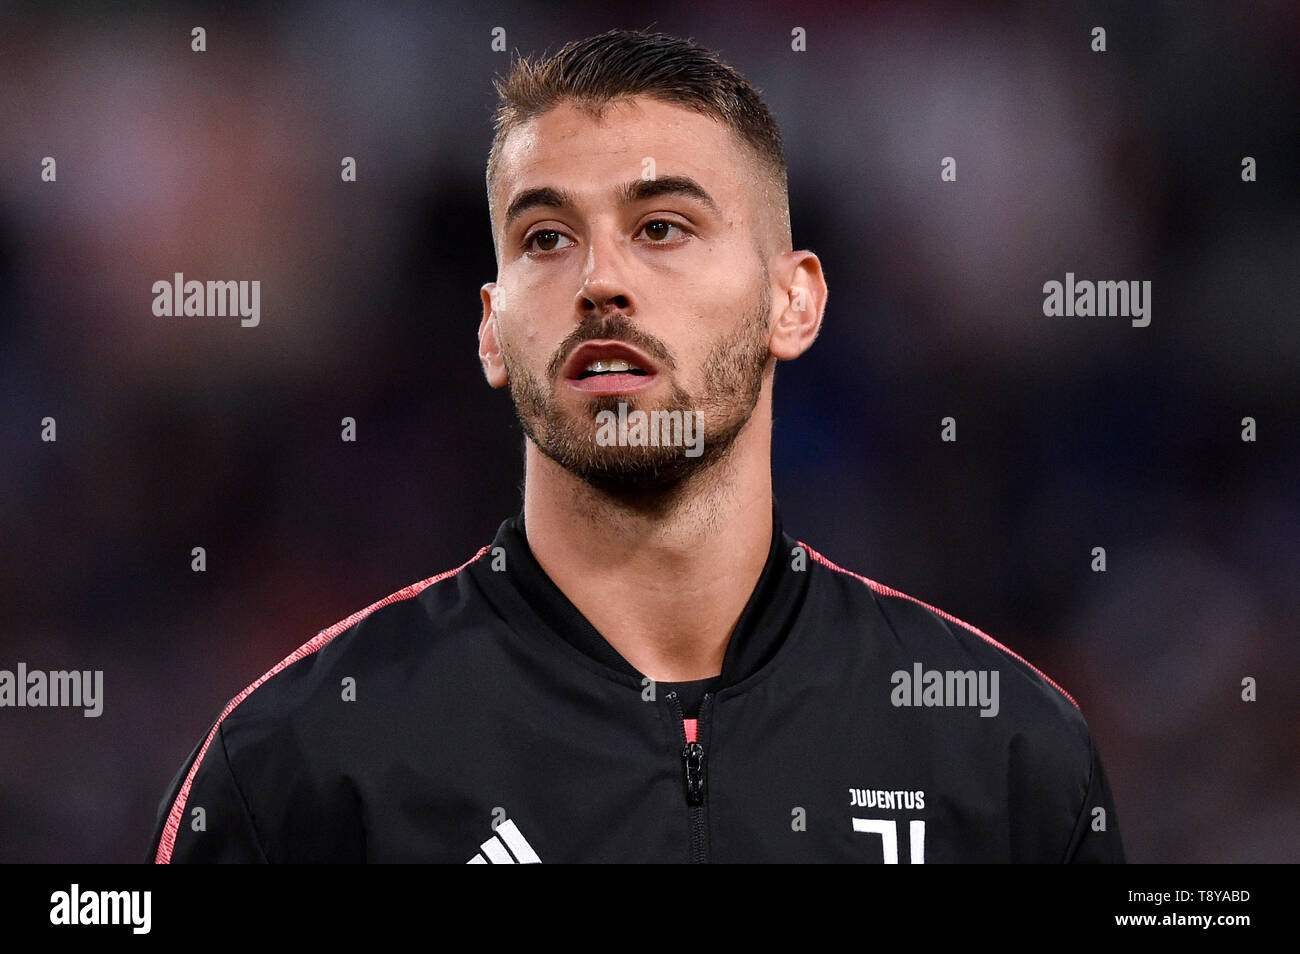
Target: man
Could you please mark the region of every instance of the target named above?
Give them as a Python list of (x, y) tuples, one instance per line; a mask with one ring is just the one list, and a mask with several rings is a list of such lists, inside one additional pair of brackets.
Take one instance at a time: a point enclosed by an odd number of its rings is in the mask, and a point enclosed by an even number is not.
[(518, 62), (504, 84), (486, 179), (499, 275), (483, 287), (478, 353), (489, 384), (510, 389), (526, 440), (524, 509), (464, 566), (408, 587), (325, 630), (232, 700), (185, 763), (161, 806), (154, 860), (531, 862), (850, 861), (886, 863), (1123, 861), (1119, 829), (1102, 764), (1078, 706), (1055, 683), (991, 638), (936, 609), (841, 569), (783, 532), (771, 491), (770, 442), (775, 361), (797, 358), (817, 337), (828, 293), (817, 256), (792, 249), (781, 138), (768, 109), (738, 73), (695, 45), (659, 34), (616, 31), (568, 45), (551, 59)]

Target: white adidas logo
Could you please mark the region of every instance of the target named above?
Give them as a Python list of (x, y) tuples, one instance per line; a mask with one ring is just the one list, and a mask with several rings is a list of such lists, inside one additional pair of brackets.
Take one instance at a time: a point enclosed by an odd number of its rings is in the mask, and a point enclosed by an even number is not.
[(541, 860), (512, 820), (506, 819), (495, 830), (495, 835), (480, 845), (481, 853), (475, 855), (467, 864), (539, 864)]

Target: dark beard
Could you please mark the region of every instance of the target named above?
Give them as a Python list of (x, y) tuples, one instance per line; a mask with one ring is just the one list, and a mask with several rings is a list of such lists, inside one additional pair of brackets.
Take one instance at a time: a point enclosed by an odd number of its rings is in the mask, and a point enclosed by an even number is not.
[[(614, 496), (634, 498), (668, 495), (725, 459), (756, 406), (762, 384), (762, 374), (769, 358), (768, 329), (771, 295), (765, 272), (758, 304), (735, 333), (718, 342), (705, 361), (703, 393), (695, 398), (675, 383), (664, 406), (642, 408), (635, 395), (602, 395), (589, 401), (590, 418), (569, 418), (534, 376), (506, 359), (508, 378), (517, 416), (527, 437), (548, 457), (601, 492)], [(618, 414), (619, 404), (626, 404), (628, 415), (637, 410), (695, 412), (702, 449), (700, 456), (688, 457), (683, 446), (600, 445), (597, 440), (596, 415), (603, 410)], [(554, 381), (564, 358), (581, 341), (602, 338), (621, 340), (641, 348), (672, 370), (671, 358), (661, 344), (640, 332), (625, 317), (616, 315), (581, 325), (558, 350), (547, 371)]]

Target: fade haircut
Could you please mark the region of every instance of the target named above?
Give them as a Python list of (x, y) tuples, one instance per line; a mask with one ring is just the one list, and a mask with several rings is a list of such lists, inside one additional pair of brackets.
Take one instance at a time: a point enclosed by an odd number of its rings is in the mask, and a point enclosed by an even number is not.
[(766, 199), (783, 234), (789, 236), (788, 175), (779, 127), (755, 87), (715, 53), (692, 42), (659, 32), (615, 30), (568, 43), (552, 56), (533, 59), (517, 57), (507, 78), (493, 77), (499, 100), (494, 117), (494, 135), (485, 174), (490, 207), (504, 142), (511, 131), (563, 103), (570, 103), (599, 121), (609, 103), (639, 94), (690, 109), (724, 123), (758, 160), (767, 180)]

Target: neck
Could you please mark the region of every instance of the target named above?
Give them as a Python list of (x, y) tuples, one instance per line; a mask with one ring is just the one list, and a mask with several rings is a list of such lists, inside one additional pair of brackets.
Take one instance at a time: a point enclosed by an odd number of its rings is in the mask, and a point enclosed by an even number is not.
[(667, 494), (616, 497), (595, 488), (543, 455), (531, 441), (527, 443), (524, 518), (529, 546), (542, 569), (603, 637), (638, 671), (658, 682), (679, 682), (719, 675), (730, 636), (758, 581), (767, 558), (773, 530), (770, 455), (771, 423), (770, 400), (760, 400), (727, 456)]

